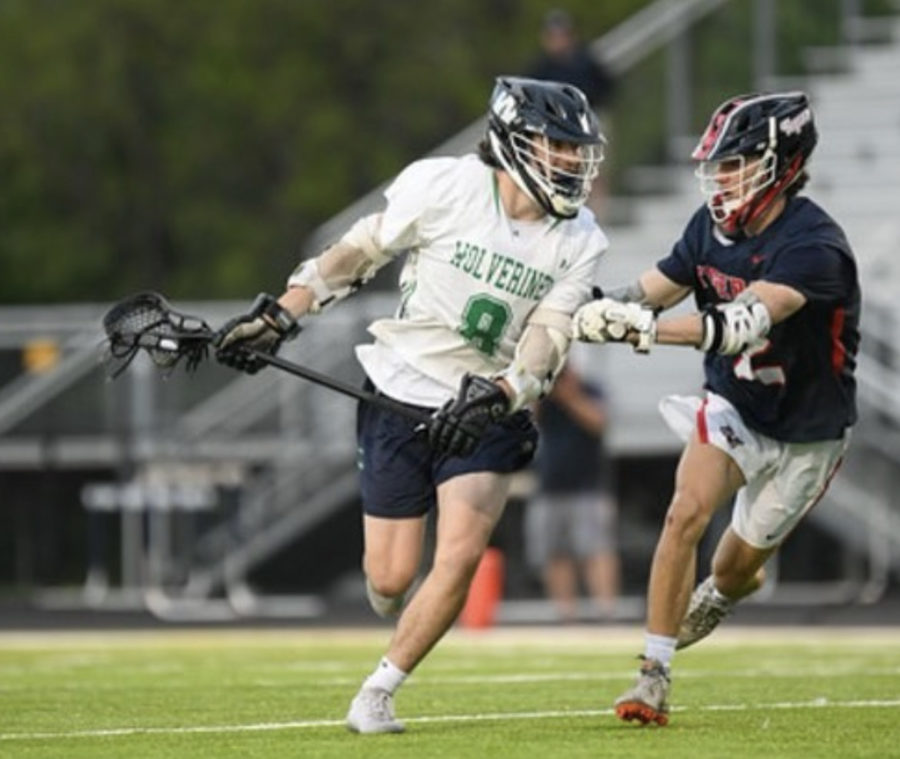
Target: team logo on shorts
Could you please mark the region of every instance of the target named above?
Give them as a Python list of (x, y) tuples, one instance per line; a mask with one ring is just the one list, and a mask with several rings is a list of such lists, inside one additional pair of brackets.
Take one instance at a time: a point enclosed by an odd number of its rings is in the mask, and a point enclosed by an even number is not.
[(725, 438), (729, 446), (733, 449), (744, 444), (744, 441), (738, 436), (730, 425), (724, 425), (719, 428), (721, 433)]

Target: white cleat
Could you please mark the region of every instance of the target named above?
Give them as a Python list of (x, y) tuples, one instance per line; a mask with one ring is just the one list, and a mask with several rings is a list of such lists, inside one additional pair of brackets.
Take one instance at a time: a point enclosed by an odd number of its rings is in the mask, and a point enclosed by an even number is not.
[(734, 606), (734, 602), (718, 597), (714, 591), (713, 577), (709, 576), (695, 588), (692, 594), (688, 609), (682, 622), (678, 633), (676, 648), (683, 649), (695, 643), (709, 635), (731, 612)]
[(357, 694), (351, 704), (346, 720), (346, 725), (350, 731), (362, 734), (395, 733), (404, 732), (405, 728), (404, 724), (396, 719), (393, 706), (393, 695), (381, 688), (363, 687)]

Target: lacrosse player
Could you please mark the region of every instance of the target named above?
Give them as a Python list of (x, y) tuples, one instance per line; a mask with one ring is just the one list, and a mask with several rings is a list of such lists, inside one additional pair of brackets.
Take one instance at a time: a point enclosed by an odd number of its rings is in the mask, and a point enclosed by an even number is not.
[[(693, 154), (705, 205), (694, 214), (669, 256), (633, 283), (579, 309), (573, 329), (577, 339), (598, 343), (628, 341), (644, 352), (654, 343), (692, 346), (704, 352), (705, 398), (668, 397), (659, 404), (665, 420), (687, 442), (676, 474), (675, 489), (654, 555), (649, 579), (645, 650), (637, 683), (615, 702), (620, 719), (666, 724), (672, 654), (708, 635), (740, 600), (762, 586), (765, 562), (824, 493), (841, 460), (856, 418), (854, 369), (859, 337), (860, 294), (855, 261), (842, 229), (820, 206), (796, 195), (808, 179), (805, 167), (818, 139), (808, 98), (800, 92), (745, 95), (728, 100), (715, 111)], [(691, 592), (696, 576), (696, 548), (714, 511), (735, 497), (732, 519), (718, 543), (709, 576)], [(674, 305), (693, 293), (699, 312), (657, 320), (656, 312)]]
[[(289, 278), (286, 292), (225, 325), (217, 340), (219, 360), (251, 372), (261, 367), (241, 346), (274, 352), (296, 329), (296, 320), (350, 295), (392, 258), (405, 253), (397, 313), (368, 327), (375, 341), (356, 349), (372, 390), (433, 414), (425, 431), (400, 414), (362, 403), (357, 414), (365, 547), (363, 562), (370, 604), (379, 615), (399, 618), (388, 650), (350, 704), (347, 728), (360, 733), (402, 732), (405, 726), (394, 717), (393, 694), (453, 623), (464, 603), (471, 579), (504, 508), (511, 474), (530, 463), (537, 437), (527, 408), (548, 391), (566, 356), (574, 310), (589, 300), (597, 262), (609, 243), (584, 204), (603, 157), (604, 137), (583, 93), (572, 85), (502, 76), (490, 97), (487, 132), (476, 155), (420, 160), (405, 168), (386, 191), (386, 210), (358, 220), (337, 243), (316, 258), (302, 263)], [(426, 515), (437, 506), (435, 561), (417, 591), (410, 593), (422, 557)]]

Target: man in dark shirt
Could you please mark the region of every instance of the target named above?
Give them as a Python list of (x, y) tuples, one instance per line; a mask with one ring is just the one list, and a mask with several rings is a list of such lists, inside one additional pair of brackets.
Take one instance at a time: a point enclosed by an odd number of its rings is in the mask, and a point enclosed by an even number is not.
[(580, 574), (597, 614), (606, 618), (614, 615), (619, 587), (619, 559), (617, 549), (617, 508), (612, 486), (612, 467), (604, 442), (608, 416), (603, 392), (599, 385), (586, 381), (568, 363), (557, 378), (552, 391), (537, 407), (536, 416), (540, 433), (540, 443), (536, 464), (538, 486), (526, 509), (524, 527), (526, 554), (530, 563), (539, 570), (546, 591), (561, 619), (571, 622), (578, 618), (578, 587)]
[(571, 18), (565, 11), (557, 9), (547, 13), (541, 28), (541, 54), (530, 66), (527, 76), (543, 80), (564, 82), (575, 85), (585, 93), (591, 106), (596, 110), (604, 110), (610, 103), (614, 89), (614, 79), (602, 64), (593, 57), (587, 47), (580, 41)]
[[(668, 720), (669, 665), (676, 648), (686, 647), (708, 635), (742, 598), (757, 590), (764, 580), (763, 565), (825, 491), (840, 462), (856, 417), (854, 368), (859, 339), (860, 293), (855, 260), (841, 228), (820, 206), (796, 195), (807, 179), (805, 166), (817, 140), (812, 110), (804, 92), (733, 97), (717, 109), (693, 154), (706, 205), (696, 212), (669, 256), (635, 282), (583, 307), (575, 317), (575, 336), (590, 342), (629, 342), (644, 352), (654, 343), (694, 346), (705, 352), (705, 398), (668, 397), (659, 406), (667, 422), (687, 441), (676, 475), (675, 489), (653, 559), (649, 584), (644, 661), (636, 684), (615, 702), (619, 718), (664, 725)], [(696, 574), (696, 548), (715, 510), (734, 498), (733, 519), (718, 543), (710, 575), (691, 593)], [(693, 293), (698, 312), (657, 320), (656, 312), (680, 302)]]
[[(615, 91), (615, 81), (611, 73), (581, 40), (570, 14), (560, 9), (554, 9), (547, 13), (541, 26), (540, 39), (541, 52), (527, 69), (527, 76), (541, 80), (563, 82), (577, 86), (586, 96), (591, 106), (603, 125), (605, 134), (610, 135), (612, 128), (609, 111)], [(605, 178), (597, 177), (586, 205), (602, 220), (606, 212), (604, 200), (607, 195)]]

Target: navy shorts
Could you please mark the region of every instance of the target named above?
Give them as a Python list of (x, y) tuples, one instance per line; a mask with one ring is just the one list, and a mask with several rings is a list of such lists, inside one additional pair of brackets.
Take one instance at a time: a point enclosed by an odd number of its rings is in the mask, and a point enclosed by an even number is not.
[[(509, 473), (522, 469), (531, 462), (537, 445), (537, 432), (529, 412), (520, 411), (489, 427), (472, 454), (465, 458), (435, 455), (428, 444), (426, 433), (414, 431), (418, 423), (394, 412), (361, 401), (357, 413), (358, 464), (363, 509), (366, 514), (379, 517), (402, 518), (425, 515), (436, 503), (436, 486), (453, 477), (466, 473), (483, 471)], [(410, 406), (430, 414), (434, 409)], [(366, 382), (366, 388), (372, 392), (371, 384)]]

